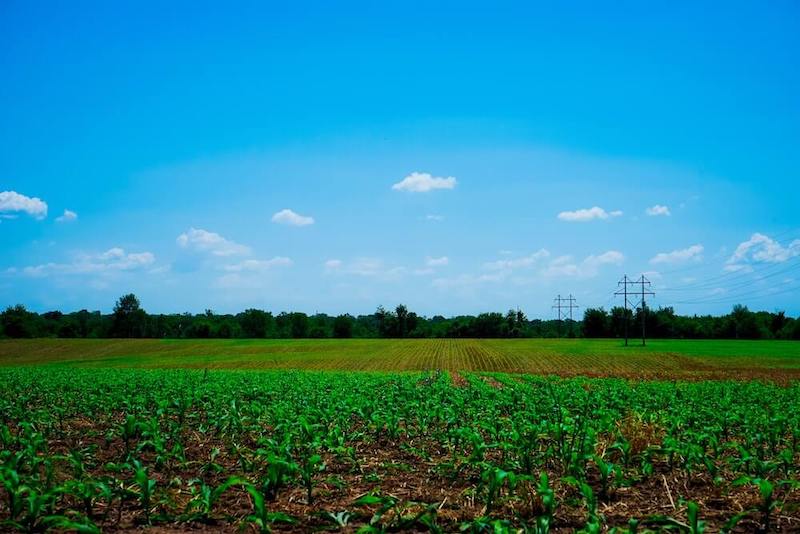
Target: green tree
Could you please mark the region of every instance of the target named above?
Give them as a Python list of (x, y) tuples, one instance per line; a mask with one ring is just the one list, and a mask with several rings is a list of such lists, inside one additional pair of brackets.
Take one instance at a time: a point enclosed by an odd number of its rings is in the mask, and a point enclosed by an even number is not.
[(333, 337), (338, 338), (351, 338), (353, 335), (353, 317), (347, 314), (336, 316), (333, 323)]
[(248, 309), (236, 316), (244, 336), (248, 338), (263, 338), (267, 336), (273, 319), (272, 314), (258, 309)]
[(609, 321), (608, 314), (603, 308), (588, 308), (584, 311), (583, 326), (583, 336), (589, 338), (600, 338), (608, 336), (608, 325)]
[(113, 309), (111, 333), (112, 337), (124, 337), (131, 338), (142, 337), (145, 330), (147, 318), (147, 314), (141, 307), (138, 298), (134, 294), (130, 293), (119, 298)]
[(37, 314), (28, 311), (24, 305), (19, 304), (12, 307), (10, 305), (0, 316), (0, 321), (5, 336), (13, 338), (25, 338), (36, 337), (38, 333), (37, 323), (39, 318)]

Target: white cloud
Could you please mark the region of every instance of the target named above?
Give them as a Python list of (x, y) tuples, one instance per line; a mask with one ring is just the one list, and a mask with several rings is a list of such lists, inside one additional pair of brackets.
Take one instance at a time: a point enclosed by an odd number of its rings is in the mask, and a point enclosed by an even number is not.
[(737, 272), (748, 273), (753, 271), (752, 266), (745, 264), (726, 264), (723, 270), (727, 272)]
[(76, 212), (66, 209), (65, 209), (62, 215), (56, 218), (56, 222), (63, 223), (67, 222), (71, 222), (77, 220), (78, 216)]
[[(550, 252), (545, 249), (540, 249), (540, 250), (529, 255), (519, 258), (499, 260), (485, 263), (484, 268), (491, 270), (509, 270), (534, 266), (542, 260), (550, 256)], [(501, 254), (509, 252), (507, 251), (501, 251)]]
[(444, 216), (435, 214), (429, 214), (425, 216), (425, 220), (431, 221), (440, 222), (444, 220)]
[(305, 226), (314, 224), (314, 220), (313, 217), (301, 215), (289, 209), (283, 209), (273, 215), (271, 220), (275, 223), (296, 226)]
[(656, 254), (650, 261), (651, 264), (672, 264), (681, 263), (689, 261), (701, 261), (704, 248), (701, 244), (696, 244), (684, 249), (675, 250), (670, 252), (664, 252)]
[(445, 277), (433, 279), (431, 283), (433, 287), (443, 290), (456, 289), (468, 289), (482, 284), (503, 282), (505, 275), (498, 273), (477, 275), (464, 274), (454, 277)]
[(271, 278), (266, 274), (277, 267), (288, 267), (293, 265), (292, 259), (285, 257), (277, 256), (267, 260), (248, 259), (234, 264), (228, 264), (221, 267), (226, 273), (216, 279), (215, 283), (215, 287), (223, 289), (245, 289), (250, 290), (266, 288), (271, 284)]
[(274, 267), (287, 267), (293, 265), (293, 262), (290, 258), (278, 256), (268, 260), (262, 260), (250, 259), (234, 264), (230, 264), (223, 266), (223, 269), (228, 272), (263, 272)]
[(428, 257), (425, 262), (426, 266), (431, 267), (437, 267), (444, 266), (448, 265), (449, 261), (448, 257), (442, 256), (443, 257), (436, 258)]
[[(450, 288), (475, 288), (481, 284), (490, 283), (510, 282), (514, 284), (535, 284), (544, 279), (559, 278), (591, 278), (598, 275), (601, 268), (611, 265), (621, 265), (624, 261), (624, 255), (620, 252), (612, 250), (596, 255), (590, 255), (579, 261), (568, 255), (564, 255), (552, 258), (550, 252), (545, 249), (540, 250), (524, 257), (505, 259), (485, 263), (483, 267), (492, 272), (480, 275), (463, 274), (455, 277), (443, 278), (438, 278), (433, 281), (434, 286), (441, 289)], [(524, 270), (533, 275), (518, 276), (516, 272)]]
[(596, 266), (605, 265), (620, 265), (624, 260), (624, 255), (618, 251), (611, 250), (597, 256), (591, 255), (587, 257), (584, 261), (585, 264)]
[(41, 277), (59, 274), (67, 275), (98, 274), (125, 271), (131, 271), (151, 266), (155, 261), (155, 256), (150, 252), (126, 253), (124, 249), (115, 247), (101, 253), (77, 256), (71, 263), (49, 263), (26, 267), (21, 271), (25, 276)]
[(574, 262), (571, 256), (561, 256), (552, 260), (548, 266), (541, 272), (542, 276), (551, 277), (561, 277), (592, 278), (598, 274), (601, 267), (609, 265), (621, 265), (624, 261), (624, 255), (620, 252), (612, 250), (598, 255), (590, 255), (579, 262)]
[(402, 180), (392, 186), (392, 190), (411, 192), (427, 192), (437, 189), (453, 189), (457, 183), (456, 177), (435, 177), (428, 173), (413, 172)]
[(726, 261), (725, 271), (739, 271), (752, 269), (747, 263), (781, 263), (800, 255), (800, 239), (796, 239), (784, 247), (777, 241), (761, 233), (754, 233), (748, 240), (739, 244), (731, 257)]
[(344, 262), (337, 259), (329, 260), (325, 262), (326, 272), (333, 274), (357, 276), (382, 280), (395, 280), (406, 274), (408, 270), (404, 267), (387, 265), (381, 258), (361, 257), (348, 262)]
[(657, 204), (653, 206), (646, 208), (645, 213), (649, 216), (670, 216), (671, 214), (669, 208), (666, 206)]
[(47, 203), (36, 197), (29, 197), (14, 191), (4, 191), (0, 193), (0, 212), (23, 212), (39, 220), (43, 219), (47, 216), (48, 208)]
[(199, 252), (206, 252), (216, 256), (220, 256), (224, 257), (238, 255), (246, 255), (251, 252), (250, 248), (226, 239), (219, 234), (201, 229), (190, 228), (187, 232), (181, 234), (177, 237), (176, 242), (180, 247), (190, 249)]
[(586, 222), (597, 219), (607, 219), (613, 217), (619, 217), (624, 213), (618, 209), (607, 213), (604, 209), (594, 205), (594, 207), (586, 209), (580, 209), (573, 211), (563, 211), (558, 214), (558, 219), (569, 222)]

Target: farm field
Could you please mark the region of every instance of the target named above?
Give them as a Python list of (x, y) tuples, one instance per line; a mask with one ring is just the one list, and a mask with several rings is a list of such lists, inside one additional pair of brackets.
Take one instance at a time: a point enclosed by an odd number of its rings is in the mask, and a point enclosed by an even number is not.
[(470, 371), (647, 378), (763, 378), (778, 380), (800, 379), (800, 342), (780, 341), (680, 340), (651, 340), (646, 347), (637, 346), (623, 347), (620, 340), (548, 339), (445, 339), (255, 340), (106, 340), (35, 339), (31, 340), (0, 340), (0, 366), (36, 366), (170, 368), (353, 370), (366, 371), (418, 371), (433, 370)]
[(156, 532), (400, 532), (650, 532), (798, 532), (800, 528), (800, 383), (782, 386), (760, 381), (643, 381), (608, 378), (569, 378), (477, 372), (351, 372), (118, 369), (31, 366), (0, 368), (0, 531), (55, 531), (108, 532), (152, 529)]

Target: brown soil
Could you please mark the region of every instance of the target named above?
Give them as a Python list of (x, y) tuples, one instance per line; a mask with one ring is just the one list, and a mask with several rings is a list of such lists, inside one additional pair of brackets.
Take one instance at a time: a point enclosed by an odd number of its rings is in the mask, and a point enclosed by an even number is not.
[[(272, 530), (280, 532), (338, 531), (327, 515), (347, 511), (350, 515), (345, 532), (353, 532), (370, 521), (378, 506), (357, 506), (353, 502), (364, 495), (377, 494), (394, 497), (399, 505), (386, 513), (380, 521), (385, 526), (397, 525), (398, 515), (416, 514), (432, 504), (437, 524), (447, 532), (457, 532), (461, 524), (487, 514), (479, 469), (463, 463), (463, 456), (454, 456), (439, 443), (425, 437), (405, 437), (395, 440), (383, 436), (350, 444), (356, 450), (352, 459), (325, 454), (326, 470), (315, 478), (312, 503), (307, 503), (306, 490), (295, 483), (266, 505), (271, 512), (285, 512), (297, 521), (293, 524), (273, 523)], [(159, 472), (154, 469), (154, 453), (143, 451), (137, 455), (150, 469), (150, 477), (157, 479), (157, 496), (150, 510), (150, 526), (135, 498), (124, 502), (113, 501), (110, 506), (98, 502), (93, 509), (95, 520), (105, 533), (145, 530), (158, 533), (258, 531), (243, 521), (254, 510), (251, 496), (241, 487), (233, 487), (220, 498), (206, 522), (181, 518), (191, 497), (187, 481), (198, 478), (214, 488), (235, 473), (252, 479), (254, 473), (242, 473), (239, 462), (226, 443), (208, 438), (198, 432), (188, 431), (183, 437), (187, 462), (183, 465), (171, 459)], [(626, 526), (630, 518), (643, 519), (655, 515), (666, 515), (685, 521), (684, 499), (697, 502), (709, 532), (717, 532), (731, 516), (759, 505), (758, 490), (751, 486), (716, 485), (709, 477), (658, 464), (652, 475), (627, 487), (612, 487), (604, 494), (597, 469), (590, 463), (588, 477), (598, 497), (598, 509), (607, 527)], [(126, 449), (119, 438), (107, 444), (102, 436), (107, 429), (94, 428), (92, 421), (80, 419), (69, 422), (64, 440), (50, 442), (49, 454), (64, 454), (71, 449), (96, 446), (89, 472), (93, 478), (111, 474), (132, 488), (132, 473), (113, 473), (106, 468), (107, 462), (120, 462)], [(540, 471), (529, 481), (522, 481), (513, 493), (504, 488), (489, 516), (510, 519), (515, 525), (542, 514), (542, 503), (535, 490)], [(547, 471), (559, 503), (552, 532), (571, 532), (583, 526), (587, 515), (577, 489), (562, 481), (559, 469), (552, 467)], [(785, 504), (773, 514), (772, 529), (776, 532), (800, 532), (800, 489), (778, 493)], [(620, 421), (620, 428), (644, 447), (659, 440), (659, 430), (633, 419)], [(754, 532), (759, 528), (760, 514), (753, 512), (740, 522), (736, 532)], [(221, 451), (214, 461), (222, 468), (220, 472), (203, 470), (215, 448)], [(7, 493), (0, 488), (0, 520), (7, 518)], [(64, 480), (70, 476), (68, 462), (58, 463), (57, 479)], [(258, 446), (243, 436), (239, 444), (247, 454)], [(422, 523), (404, 525), (400, 530), (411, 531), (423, 529)], [(79, 510), (79, 503), (65, 499), (60, 506)], [(491, 449), (488, 460), (499, 460), (500, 451)], [(468, 382), (457, 374), (452, 378), (463, 387)], [(636, 468), (624, 472), (625, 476), (635, 476)]]

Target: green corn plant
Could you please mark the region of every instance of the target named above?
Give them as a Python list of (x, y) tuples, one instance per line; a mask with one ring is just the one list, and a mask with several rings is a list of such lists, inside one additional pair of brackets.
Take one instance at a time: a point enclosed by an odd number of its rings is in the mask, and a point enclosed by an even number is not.
[(369, 494), (361, 497), (354, 501), (354, 505), (359, 506), (378, 506), (377, 510), (373, 514), (369, 523), (372, 526), (378, 525), (383, 516), (398, 505), (398, 500), (390, 496)]
[(760, 480), (757, 482), (761, 500), (759, 507), (762, 515), (762, 532), (769, 532), (771, 523), (772, 513), (778, 505), (778, 502), (775, 498), (775, 487), (769, 480)]
[(587, 519), (585, 527), (580, 531), (589, 534), (595, 534), (601, 531), (600, 519), (597, 510), (597, 502), (596, 497), (591, 487), (586, 482), (578, 480), (573, 477), (564, 477), (564, 482), (570, 485), (577, 487), (583, 497), (587, 512)]
[(598, 469), (600, 476), (601, 487), (600, 496), (604, 498), (608, 497), (610, 488), (615, 484), (619, 475), (619, 472), (614, 464), (610, 462), (606, 462), (603, 458), (598, 455), (593, 455), (592, 457)]
[(277, 522), (291, 524), (296, 522), (292, 517), (286, 514), (277, 512), (271, 512), (266, 508), (265, 497), (256, 487), (251, 484), (245, 486), (252, 499), (253, 503), (254, 512), (247, 517), (246, 521), (255, 525), (259, 528), (259, 532), (263, 534), (271, 532), (271, 525)]
[(247, 481), (239, 477), (232, 476), (217, 487), (213, 488), (198, 480), (193, 481), (191, 486), (192, 498), (186, 505), (187, 520), (194, 521), (208, 522), (212, 520), (213, 509), (216, 503), (223, 494), (232, 487), (239, 485), (247, 485)]
[(482, 486), (486, 489), (485, 512), (488, 515), (491, 511), (496, 501), (500, 495), (503, 486), (506, 484), (511, 492), (516, 484), (516, 477), (514, 473), (503, 470), (495, 466), (484, 469), (482, 476)]
[(352, 516), (351, 512), (345, 511), (341, 511), (336, 513), (328, 512), (322, 513), (322, 517), (330, 522), (337, 527), (341, 529), (347, 527)]
[(102, 500), (110, 504), (113, 498), (113, 492), (106, 482), (97, 480), (84, 479), (67, 481), (63, 487), (65, 494), (69, 494), (74, 496), (82, 503), (85, 516), (91, 521), (94, 517), (94, 505), (97, 500)]
[(472, 534), (486, 534), (490, 533), (495, 534), (509, 534), (514, 532), (511, 522), (507, 520), (496, 519), (492, 519), (488, 517), (480, 517), (471, 521), (462, 523), (459, 530), (462, 532), (466, 532)]
[(145, 519), (148, 524), (150, 523), (150, 514), (153, 495), (156, 485), (156, 480), (149, 478), (148, 471), (138, 460), (133, 460), (134, 476), (135, 483), (138, 488), (138, 496), (141, 508), (145, 515)]
[(123, 440), (125, 447), (125, 454), (126, 458), (130, 456), (131, 450), (131, 441), (138, 437), (140, 426), (134, 415), (128, 414), (125, 419), (120, 428), (120, 435)]
[(22, 511), (24, 506), (24, 495), (31, 489), (23, 483), (19, 474), (15, 469), (4, 466), (0, 468), (0, 481), (7, 494), (9, 511), (11, 520), (16, 519)]
[(637, 534), (639, 531), (639, 521), (636, 519), (630, 519), (627, 527), (621, 528), (623, 527), (614, 527), (609, 530), (609, 534)]
[(675, 529), (690, 534), (703, 534), (706, 529), (706, 523), (699, 519), (699, 506), (695, 503), (691, 501), (686, 503), (687, 523), (674, 518), (662, 515), (651, 516), (643, 522), (649, 526), (657, 526), (663, 529)]
[(557, 503), (554, 490), (550, 487), (547, 472), (541, 472), (540, 479), (537, 489), (537, 494), (541, 500), (543, 509), (543, 514), (538, 517), (536, 521), (536, 525), (538, 530), (537, 534), (546, 534), (550, 529), (554, 516)]
[(319, 454), (312, 454), (304, 459), (300, 464), (300, 474), (307, 493), (307, 501), (310, 505), (312, 501), (313, 480), (315, 475), (324, 471), (326, 466)]
[(264, 476), (262, 479), (262, 490), (266, 499), (271, 502), (275, 500), (282, 489), (288, 484), (292, 477), (294, 477), (298, 470), (298, 466), (294, 462), (280, 458), (272, 454), (268, 454), (268, 462)]

